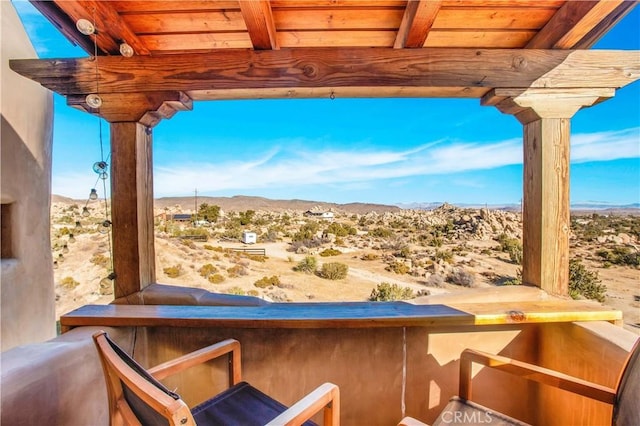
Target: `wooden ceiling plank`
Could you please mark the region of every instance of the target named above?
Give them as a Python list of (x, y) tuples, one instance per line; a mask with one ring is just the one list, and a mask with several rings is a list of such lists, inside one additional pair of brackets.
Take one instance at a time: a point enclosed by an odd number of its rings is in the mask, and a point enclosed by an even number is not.
[(273, 50), (278, 49), (276, 30), (270, 4), (268, 0), (244, 0), (240, 2), (240, 8), (253, 45), (254, 49), (259, 50)]
[(145, 12), (175, 12), (198, 11), (229, 10), (234, 9), (239, 10), (239, 4), (238, 0), (224, 1), (220, 1), (202, 0), (198, 1), (186, 0), (176, 1), (158, 0), (154, 1), (138, 0), (134, 1), (130, 0), (120, 0), (116, 1), (112, 0), (110, 2), (117, 11), (122, 14)]
[(438, 14), (433, 24), (432, 29), (475, 29), (530, 30), (542, 28), (555, 13), (555, 9), (549, 8), (512, 8), (488, 9), (490, 8), (466, 8), (460, 9), (442, 8)]
[(442, 2), (441, 0), (408, 0), (403, 18), (394, 43), (394, 48), (418, 48), (423, 47), (433, 24), (440, 9)]
[(324, 29), (328, 30), (345, 29), (390, 29), (397, 30), (402, 19), (403, 11), (399, 9), (382, 8), (369, 10), (365, 13), (357, 9), (322, 9), (318, 10), (280, 9), (274, 9), (273, 13), (275, 25), (278, 31), (295, 30), (319, 30)]
[(190, 34), (144, 35), (140, 36), (153, 54), (170, 52), (171, 54), (190, 51), (194, 53), (194, 47), (201, 49), (200, 52), (211, 51), (218, 49), (243, 48), (251, 48), (252, 46), (248, 33), (244, 32), (236, 32), (232, 33), (204, 33)]
[(521, 48), (537, 33), (533, 30), (520, 30), (508, 31), (490, 30), (447, 31), (433, 29), (425, 44), (424, 48), (511, 48)]
[(584, 37), (594, 28), (598, 26), (603, 16), (606, 16), (617, 8), (625, 0), (588, 1), (567, 1), (538, 33), (527, 45), (526, 48), (539, 49), (546, 49), (550, 48), (567, 49), (573, 48)]
[(381, 8), (383, 7), (388, 8), (403, 8), (405, 5), (407, 0), (331, 0), (271, 0), (271, 6), (273, 9), (280, 8), (293, 8), (297, 9), (302, 8)]
[[(594, 50), (488, 49), (441, 48), (431, 49), (353, 48), (332, 49), (320, 48), (300, 48), (266, 51), (238, 50), (234, 49), (203, 54), (120, 57), (116, 56), (101, 58), (98, 72), (100, 93), (124, 93), (158, 91), (190, 91), (216, 89), (256, 89), (302, 87), (312, 88), (333, 87), (474, 87), (497, 88), (505, 87), (580, 88), (622, 87), (640, 78), (640, 56), (637, 51)], [(89, 58), (40, 60), (36, 59), (10, 60), (11, 69), (63, 95), (92, 93), (96, 86), (96, 71), (94, 62)]]
[(124, 15), (122, 18), (129, 26), (133, 31), (139, 35), (143, 34), (180, 33), (211, 32), (238, 31), (246, 31), (246, 26), (240, 11), (216, 11), (194, 12), (152, 13), (146, 14)]
[(515, 6), (520, 7), (532, 7), (537, 8), (544, 7), (559, 8), (564, 4), (566, 0), (484, 0), (480, 1), (474, 0), (444, 0), (442, 6), (447, 8), (452, 7), (483, 7), (487, 8), (500, 7), (511, 7)]
[[(119, 47), (121, 42), (127, 42), (134, 50), (138, 55), (148, 55), (149, 51), (136, 35), (120, 17), (108, 2), (92, 0), (78, 1), (54, 0), (59, 7), (75, 21), (79, 19), (83, 18), (95, 23), (97, 33), (96, 38), (98, 46), (102, 52), (113, 55), (120, 54)], [(94, 54), (93, 49), (89, 49), (87, 53)]]
[(384, 31), (348, 31), (337, 30), (333, 31), (286, 31), (278, 32), (278, 44), (282, 48), (336, 47), (391, 47), (394, 41), (396, 32), (392, 30)]

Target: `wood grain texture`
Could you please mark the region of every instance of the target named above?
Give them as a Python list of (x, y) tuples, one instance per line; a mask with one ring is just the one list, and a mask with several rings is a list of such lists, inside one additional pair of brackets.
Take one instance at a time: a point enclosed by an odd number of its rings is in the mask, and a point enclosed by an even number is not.
[(436, 0), (413, 0), (408, 2), (394, 44), (394, 48), (401, 48), (405, 47), (412, 48), (416, 48), (423, 47), (441, 6), (442, 1)]
[[(424, 49), (360, 48), (327, 49), (302, 48), (273, 51), (233, 50), (203, 54), (186, 54), (163, 56), (110, 57), (100, 58), (99, 85), (101, 93), (124, 93), (154, 91), (177, 91), (186, 92), (195, 90), (311, 87), (448, 87), (523, 88), (534, 87), (557, 88), (619, 88), (640, 78), (640, 55), (635, 51), (591, 51), (492, 49)], [(95, 64), (89, 59), (10, 60), (10, 67), (15, 71), (42, 84), (46, 87), (61, 94), (87, 94), (95, 91)]]
[(276, 30), (270, 4), (268, 0), (244, 0), (240, 2), (241, 12), (252, 42), (253, 48), (259, 50), (278, 49), (276, 34)]
[(315, 303), (276, 303), (257, 307), (138, 305), (86, 305), (61, 317), (61, 325), (68, 327), (95, 325), (106, 326), (152, 326), (207, 327), (272, 328), (368, 328), (413, 326), (422, 327), (436, 327), (502, 324), (587, 321), (599, 320), (614, 321), (621, 318), (621, 312), (591, 303), (559, 300), (547, 302), (528, 302), (480, 304), (434, 305), (417, 305), (401, 302), (349, 302)]
[[(151, 283), (155, 282), (155, 256), (153, 226), (153, 194), (152, 149), (151, 135), (147, 133), (144, 125), (133, 122), (111, 123), (111, 204), (114, 271), (116, 275), (114, 297), (119, 298), (134, 295)], [(135, 299), (129, 303), (135, 303)]]
[(523, 283), (535, 285), (551, 294), (560, 295), (568, 295), (569, 267), (569, 232), (570, 228), (569, 175), (570, 118), (543, 118), (524, 125), (523, 226), (523, 268), (522, 277)]

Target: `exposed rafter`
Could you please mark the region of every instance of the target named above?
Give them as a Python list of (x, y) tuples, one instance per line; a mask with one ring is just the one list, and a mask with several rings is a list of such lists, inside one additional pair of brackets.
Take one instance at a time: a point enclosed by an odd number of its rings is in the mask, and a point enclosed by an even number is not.
[(276, 30), (272, 14), (270, 3), (268, 0), (244, 0), (239, 2), (241, 11), (251, 39), (254, 49), (263, 50), (277, 49)]
[(538, 33), (531, 40), (525, 48), (546, 49), (550, 48), (561, 49), (568, 49), (575, 48), (589, 33), (600, 25), (603, 17), (612, 14), (621, 6), (628, 10), (635, 5), (636, 1), (620, 0), (607, 0), (605, 1), (567, 1)]
[(409, 0), (407, 4), (403, 18), (394, 43), (394, 48), (401, 48), (405, 47), (414, 48), (422, 48), (440, 8), (442, 0)]
[[(96, 36), (99, 50), (107, 54), (119, 54), (119, 44), (125, 42), (132, 46), (137, 55), (148, 55), (149, 51), (136, 35), (121, 18), (116, 11), (105, 2), (93, 0), (78, 1), (54, 0), (59, 9), (68, 15), (73, 22), (83, 18), (95, 23), (97, 31)], [(77, 40), (88, 37), (78, 33), (73, 39)]]
[[(166, 56), (105, 57), (100, 59), (98, 81), (101, 93), (128, 93), (162, 91), (176, 91), (180, 92), (239, 89), (385, 87), (409, 87), (450, 88), (494, 88), (503, 87), (576, 88), (621, 87), (640, 78), (640, 56), (637, 51), (603, 51), (479, 49), (450, 49), (440, 48), (426, 49), (358, 48), (331, 49), (301, 48), (265, 51), (233, 50), (203, 54), (186, 54)], [(63, 95), (85, 95), (96, 91), (96, 68), (94, 62), (88, 59), (43, 60), (33, 59), (10, 61), (10, 67), (15, 71)]]

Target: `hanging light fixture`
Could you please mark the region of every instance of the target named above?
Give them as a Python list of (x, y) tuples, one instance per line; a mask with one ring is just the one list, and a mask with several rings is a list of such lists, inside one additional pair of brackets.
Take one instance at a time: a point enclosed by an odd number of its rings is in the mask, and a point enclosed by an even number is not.
[(68, 248), (67, 244), (64, 244), (62, 248), (62, 253), (67, 254), (69, 252), (69, 248)]
[(71, 243), (75, 243), (76, 241), (75, 237), (73, 236), (75, 235), (70, 233), (68, 238), (68, 242)]
[(55, 260), (53, 262), (53, 269), (58, 269), (58, 262), (59, 261)]
[(99, 225), (99, 229), (98, 229), (101, 234), (106, 234), (109, 232), (111, 225), (111, 221), (107, 220), (105, 220)]
[(108, 169), (108, 164), (104, 161), (99, 161), (93, 164), (93, 171), (98, 174), (101, 179), (105, 180), (108, 178), (107, 167)]
[(122, 42), (119, 47), (119, 50), (122, 56), (127, 57), (132, 57), (135, 53), (133, 49), (130, 45), (125, 42)]
[[(81, 214), (82, 214), (83, 217), (89, 217), (90, 215), (89, 209), (85, 206), (84, 206)], [(97, 192), (96, 195), (97, 197)], [(77, 225), (76, 226), (77, 228)]]
[(84, 34), (85, 35), (91, 35), (95, 33), (96, 31), (95, 27), (92, 22), (86, 19), (82, 18), (76, 21), (76, 27), (80, 33)]
[(78, 231), (82, 230), (82, 226), (80, 221), (75, 221), (74, 231)]
[(95, 200), (99, 197), (98, 196), (97, 192), (95, 188), (92, 188), (90, 193), (89, 198), (91, 200)]
[(102, 105), (102, 100), (100, 96), (96, 94), (90, 94), (86, 96), (85, 101), (88, 106), (94, 109), (99, 109)]

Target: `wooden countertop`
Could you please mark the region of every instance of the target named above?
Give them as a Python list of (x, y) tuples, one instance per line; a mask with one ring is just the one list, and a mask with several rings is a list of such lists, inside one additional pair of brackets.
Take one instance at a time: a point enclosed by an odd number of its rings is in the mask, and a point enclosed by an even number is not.
[(60, 321), (63, 332), (77, 326), (126, 326), (272, 328), (369, 328), (382, 327), (480, 325), (553, 322), (594, 321), (607, 321), (616, 322), (622, 319), (622, 312), (588, 302), (565, 300), (552, 301), (438, 304), (418, 305), (402, 302), (345, 302), (323, 303), (276, 303), (256, 307), (222, 306), (133, 305), (87, 305), (61, 316)]

